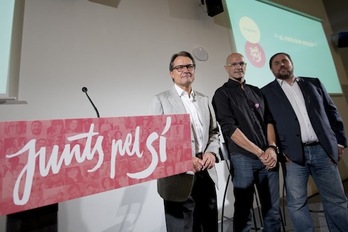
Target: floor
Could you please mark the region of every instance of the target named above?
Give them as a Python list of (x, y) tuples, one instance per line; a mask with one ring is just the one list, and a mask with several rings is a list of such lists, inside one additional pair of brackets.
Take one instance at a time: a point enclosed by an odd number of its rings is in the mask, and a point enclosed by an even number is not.
[[(324, 214), (322, 212), (322, 205), (320, 200), (320, 196), (317, 194), (309, 198), (308, 202), (311, 212), (312, 217), (315, 227), (315, 232), (327, 232), (329, 231), (327, 227)], [(284, 209), (282, 206), (282, 212), (284, 220), (284, 229), (282, 229), (282, 232), (290, 232), (294, 231), (288, 212), (286, 208), (286, 205), (284, 205)], [(224, 221), (223, 225), (219, 224), (219, 231), (228, 232), (232, 232), (233, 230), (233, 219), (227, 219), (227, 217)], [(261, 226), (262, 228), (259, 218), (258, 210), (256, 209), (255, 208), (256, 227), (254, 223), (254, 227), (252, 231), (262, 231)], [(345, 181), (344, 184), (346, 195), (348, 195), (348, 181)]]

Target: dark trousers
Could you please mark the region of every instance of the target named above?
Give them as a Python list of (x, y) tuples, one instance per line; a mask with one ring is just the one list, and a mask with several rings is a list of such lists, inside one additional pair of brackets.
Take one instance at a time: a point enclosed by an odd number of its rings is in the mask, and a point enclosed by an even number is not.
[(29, 210), (11, 214), (7, 215), (6, 232), (58, 232), (57, 220), (58, 204), (54, 204), (46, 206)]
[(167, 231), (168, 232), (218, 232), (218, 218), (217, 199), (215, 185), (211, 179), (207, 171), (203, 171), (195, 174), (195, 178), (191, 194), (187, 200), (183, 202), (164, 201), (165, 216)]

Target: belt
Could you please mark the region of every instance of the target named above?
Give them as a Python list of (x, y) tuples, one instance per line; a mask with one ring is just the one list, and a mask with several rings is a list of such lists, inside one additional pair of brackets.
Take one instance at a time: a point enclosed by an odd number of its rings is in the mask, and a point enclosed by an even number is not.
[(196, 156), (197, 158), (202, 159), (203, 153), (201, 152), (199, 153), (197, 153)]
[(307, 147), (306, 146), (308, 147), (309, 146), (315, 146), (320, 144), (320, 142), (318, 141), (312, 141), (304, 143), (303, 142), (303, 146)]

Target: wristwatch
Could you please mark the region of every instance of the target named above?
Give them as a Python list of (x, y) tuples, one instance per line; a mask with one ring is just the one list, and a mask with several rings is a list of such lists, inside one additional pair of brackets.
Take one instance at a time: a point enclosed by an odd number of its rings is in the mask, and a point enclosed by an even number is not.
[(274, 149), (275, 153), (278, 154), (279, 154), (279, 150), (278, 146), (274, 145), (268, 145), (267, 149), (268, 148), (270, 148)]

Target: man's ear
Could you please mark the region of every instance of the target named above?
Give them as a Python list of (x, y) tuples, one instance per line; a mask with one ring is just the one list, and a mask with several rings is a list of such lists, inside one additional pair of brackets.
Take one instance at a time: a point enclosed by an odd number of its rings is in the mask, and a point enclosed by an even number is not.
[(173, 82), (174, 82), (174, 79), (172, 71), (170, 71), (169, 74)]

